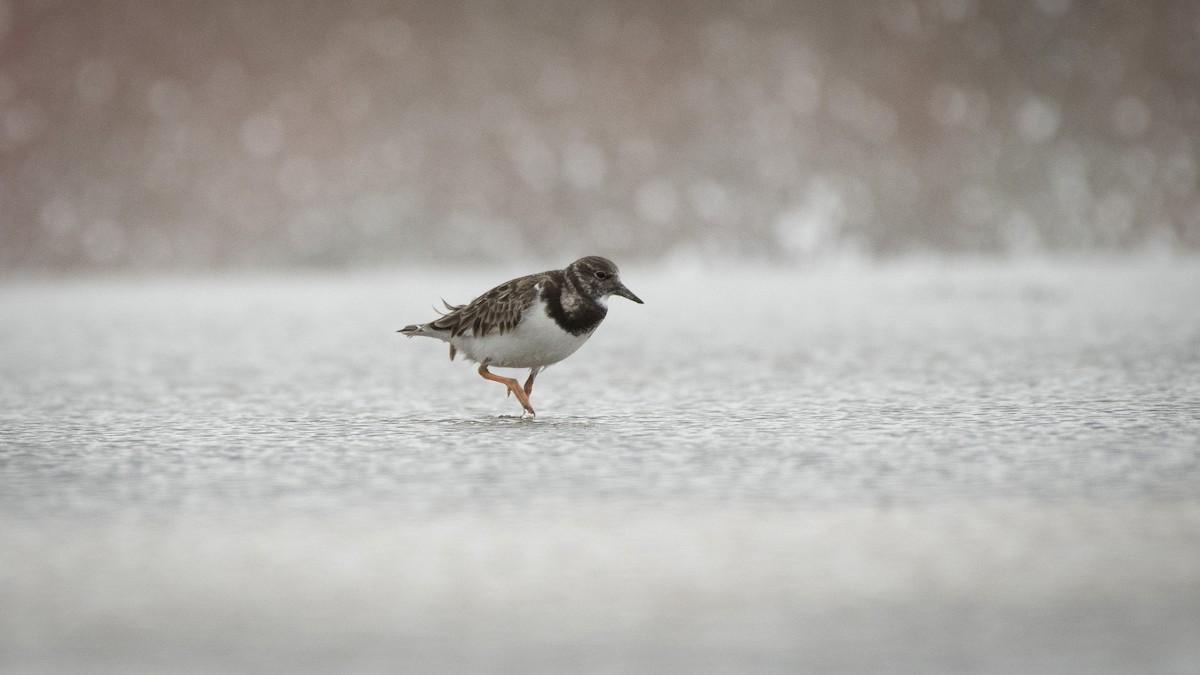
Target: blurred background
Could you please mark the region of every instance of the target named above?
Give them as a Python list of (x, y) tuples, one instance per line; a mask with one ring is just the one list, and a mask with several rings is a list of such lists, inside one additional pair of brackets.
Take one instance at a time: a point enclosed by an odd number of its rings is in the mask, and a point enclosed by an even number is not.
[(593, 250), (626, 260), (683, 257), (790, 260), (951, 253), (1021, 256), (1038, 252), (1195, 251), (1200, 245), (1197, 151), (1200, 137), (1200, 4), (1188, 0), (1086, 1), (895, 0), (839, 3), (748, 0), (702, 2), (542, 1), (293, 3), (288, 1), (0, 0), (0, 265), (11, 271), (329, 267), (523, 258), (559, 263)]
[[(568, 1), (0, 0), (0, 670), (4, 673), (508, 673), (1200, 673), (1200, 36), (1197, 0)], [(433, 341), (404, 340), (395, 329), (434, 316), (430, 303), (467, 300), (499, 281), (594, 253), (613, 257), (646, 306), (617, 302), (596, 339), (538, 381), (537, 420), (504, 418), (521, 408)]]

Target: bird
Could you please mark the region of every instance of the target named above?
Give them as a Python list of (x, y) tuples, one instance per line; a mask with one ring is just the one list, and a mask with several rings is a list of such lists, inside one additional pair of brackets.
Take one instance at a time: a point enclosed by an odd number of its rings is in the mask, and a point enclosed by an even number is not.
[[(609, 297), (615, 295), (644, 304), (620, 279), (618, 267), (606, 258), (592, 255), (579, 258), (563, 269), (527, 275), (502, 283), (465, 304), (454, 306), (442, 299), (447, 311), (429, 323), (409, 325), (396, 331), (410, 337), (432, 337), (448, 343), (451, 362), (459, 354), (479, 365), (478, 372), (484, 379), (503, 384), (507, 389), (506, 396), (514, 395), (530, 418), (537, 415), (529, 400), (535, 379), (542, 370), (567, 358), (588, 341), (607, 314)], [(492, 373), (488, 367), (530, 369), (523, 388), (517, 380)]]

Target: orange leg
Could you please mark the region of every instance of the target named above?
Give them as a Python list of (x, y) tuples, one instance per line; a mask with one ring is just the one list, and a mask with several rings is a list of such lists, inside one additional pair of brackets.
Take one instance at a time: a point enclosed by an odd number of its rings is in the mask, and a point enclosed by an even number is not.
[(488, 380), (504, 384), (507, 388), (509, 394), (515, 395), (525, 410), (532, 415), (537, 415), (529, 403), (528, 395), (521, 387), (517, 380), (500, 376), (492, 373), (488, 370), (487, 365), (484, 364), (479, 367), (478, 373), (484, 378)]
[(524, 391), (527, 397), (531, 396), (533, 384), (535, 378), (539, 371), (537, 368), (531, 370), (530, 374), (524, 385)]

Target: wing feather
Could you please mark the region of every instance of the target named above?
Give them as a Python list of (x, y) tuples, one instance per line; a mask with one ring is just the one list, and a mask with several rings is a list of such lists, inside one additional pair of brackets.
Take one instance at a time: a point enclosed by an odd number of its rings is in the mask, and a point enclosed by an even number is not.
[(468, 333), (479, 338), (494, 332), (502, 334), (513, 329), (522, 315), (529, 307), (537, 296), (537, 284), (543, 280), (544, 274), (535, 274), (509, 281), (486, 292), (467, 304), (454, 306), (443, 301), (449, 312), (427, 325), (436, 331), (448, 331), (454, 338)]

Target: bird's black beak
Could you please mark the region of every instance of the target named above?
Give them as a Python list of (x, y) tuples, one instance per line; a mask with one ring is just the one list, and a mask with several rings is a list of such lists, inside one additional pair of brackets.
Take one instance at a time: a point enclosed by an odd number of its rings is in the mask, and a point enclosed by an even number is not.
[(644, 304), (644, 302), (639, 298), (623, 284), (619, 284), (617, 288), (613, 292), (613, 294), (621, 296), (639, 304)]

